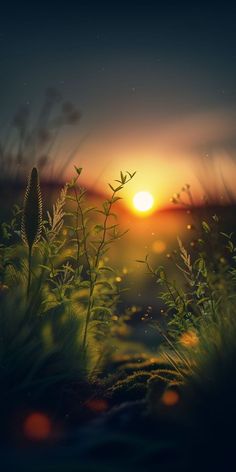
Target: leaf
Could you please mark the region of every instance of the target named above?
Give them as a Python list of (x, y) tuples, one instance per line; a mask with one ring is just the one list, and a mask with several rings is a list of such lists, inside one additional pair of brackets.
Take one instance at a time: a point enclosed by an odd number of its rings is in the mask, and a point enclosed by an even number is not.
[(66, 199), (71, 201), (76, 202), (76, 198), (70, 195), (68, 195), (67, 194)]
[(99, 270), (102, 271), (108, 271), (114, 273), (115, 273), (115, 270), (111, 267), (107, 266), (106, 266), (99, 267)]
[(124, 174), (122, 173), (124, 172), (120, 171), (120, 175), (122, 184), (125, 184), (127, 179), (127, 176)]
[(120, 200), (122, 200), (122, 197), (120, 197), (116, 196), (118, 197), (113, 197), (111, 201), (111, 203), (114, 203)]
[(95, 234), (96, 233), (98, 233), (104, 230), (104, 226), (100, 224), (96, 224), (94, 227)]
[(211, 229), (207, 222), (203, 221), (202, 220), (202, 225), (203, 229), (206, 233), (210, 233), (211, 231)]
[(80, 175), (82, 171), (82, 167), (79, 168), (74, 165), (74, 167), (78, 175), (80, 176)]
[(104, 214), (107, 215), (109, 214), (109, 205), (108, 201), (105, 201), (102, 206), (103, 206)]
[(112, 191), (115, 192), (116, 191), (112, 185), (110, 184), (108, 184)]
[(100, 285), (103, 286), (103, 287), (108, 289), (114, 291), (114, 287), (108, 282), (104, 280), (104, 281), (95, 282), (97, 283), (95, 284), (96, 286)]
[(48, 271), (49, 272), (51, 272), (51, 268), (45, 265), (41, 264), (40, 263), (39, 267)]
[(91, 310), (91, 312), (103, 312), (111, 315), (113, 312), (110, 308), (103, 306), (95, 306), (97, 307), (93, 307)]
[(89, 288), (90, 286), (90, 282), (88, 280), (84, 280), (86, 281), (83, 281), (80, 283), (80, 287)]

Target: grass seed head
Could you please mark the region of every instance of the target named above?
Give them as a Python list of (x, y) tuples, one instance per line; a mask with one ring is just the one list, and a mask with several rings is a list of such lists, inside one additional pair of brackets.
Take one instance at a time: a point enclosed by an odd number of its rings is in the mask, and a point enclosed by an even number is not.
[(36, 168), (34, 167), (31, 172), (29, 178), (24, 200), (23, 212), (21, 230), (22, 239), (26, 243), (30, 250), (32, 249), (33, 245), (39, 241), (42, 231), (42, 200), (38, 172)]

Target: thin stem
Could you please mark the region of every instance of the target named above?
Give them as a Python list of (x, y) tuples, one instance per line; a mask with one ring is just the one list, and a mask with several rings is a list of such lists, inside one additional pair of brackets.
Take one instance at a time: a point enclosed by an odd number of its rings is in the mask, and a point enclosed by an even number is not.
[(79, 262), (80, 254), (80, 244), (78, 227), (79, 225), (79, 213), (81, 214), (82, 226), (83, 229), (83, 215), (79, 202), (78, 195), (76, 187), (74, 187), (74, 192), (76, 200), (77, 205), (76, 216), (76, 225), (75, 232), (77, 248), (76, 265), (77, 263), (77, 275), (78, 273)]
[[(89, 299), (86, 314), (85, 326), (83, 342), (83, 350), (85, 350), (87, 339), (87, 335), (90, 318), (91, 314), (91, 310), (93, 302), (93, 294), (95, 286), (97, 279), (97, 273), (92, 281), (90, 276), (90, 288)], [(109, 203), (108, 209), (106, 213), (105, 220), (104, 218), (103, 233), (102, 238), (98, 248), (95, 260), (94, 267), (96, 269), (97, 269), (99, 262), (101, 250), (103, 249), (106, 239), (107, 227), (107, 223), (113, 203), (112, 201), (115, 194), (115, 192), (113, 192), (112, 197)]]
[(29, 298), (31, 282), (31, 273), (32, 257), (32, 246), (29, 247), (28, 258), (28, 274), (27, 291), (27, 299)]

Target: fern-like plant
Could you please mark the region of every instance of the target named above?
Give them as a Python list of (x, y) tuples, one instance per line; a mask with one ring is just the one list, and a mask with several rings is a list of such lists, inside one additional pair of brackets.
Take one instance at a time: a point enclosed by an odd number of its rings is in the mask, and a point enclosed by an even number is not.
[(27, 187), (24, 199), (23, 214), (22, 216), (21, 233), (22, 238), (28, 248), (28, 273), (27, 294), (27, 298), (30, 292), (31, 278), (31, 273), (32, 251), (33, 247), (39, 240), (41, 235), (42, 229), (42, 199), (39, 181), (38, 170), (34, 167), (31, 172), (29, 178)]

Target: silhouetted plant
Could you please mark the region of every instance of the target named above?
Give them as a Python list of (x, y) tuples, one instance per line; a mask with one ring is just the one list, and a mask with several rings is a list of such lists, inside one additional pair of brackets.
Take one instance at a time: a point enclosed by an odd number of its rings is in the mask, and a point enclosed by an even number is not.
[(39, 181), (38, 172), (36, 168), (34, 167), (31, 172), (29, 179), (28, 184), (26, 191), (24, 200), (22, 220), (21, 231), (22, 238), (28, 248), (28, 275), (27, 292), (27, 296), (29, 296), (31, 280), (31, 271), (32, 253), (33, 247), (40, 239), (42, 232), (42, 199)]
[[(235, 272), (236, 248), (234, 242), (233, 233), (227, 234), (221, 231), (219, 218), (215, 214), (207, 221), (195, 220), (196, 241), (194, 251), (191, 255), (178, 237), (178, 250), (173, 251), (171, 258), (173, 265), (179, 271), (178, 282), (170, 277), (164, 266), (153, 267), (149, 256), (139, 262), (144, 263), (149, 274), (154, 278), (161, 289), (159, 296), (165, 306), (164, 311), (166, 316), (160, 322), (154, 324), (163, 339), (162, 358), (174, 368), (172, 381), (179, 382), (184, 382), (196, 372), (203, 359), (209, 362), (217, 344), (218, 357), (224, 356), (219, 339), (230, 338), (230, 332), (235, 330), (235, 323), (234, 318), (236, 297), (235, 292)], [(186, 205), (179, 194), (175, 194), (172, 199), (174, 204)], [(190, 201), (189, 208), (193, 202), (189, 186), (185, 186), (182, 192), (187, 192)]]
[[(125, 233), (119, 230), (118, 223), (108, 221), (116, 216), (112, 211), (112, 206), (121, 198), (116, 194), (133, 178), (134, 174), (121, 174), (117, 187), (112, 188), (112, 195), (103, 204), (101, 208), (92, 208), (87, 206), (85, 189), (81, 188), (77, 182), (82, 170), (77, 168), (75, 178), (62, 189), (51, 211), (47, 212), (44, 221), (42, 217), (42, 202), (37, 168), (32, 168), (25, 195), (23, 210), (15, 206), (12, 221), (1, 224), (0, 263), (0, 325), (2, 336), (0, 364), (7, 366), (1, 374), (4, 387), (1, 394), (5, 401), (13, 401), (15, 395), (23, 395), (27, 391), (32, 392), (32, 397), (40, 395), (44, 398), (47, 390), (74, 379), (84, 382), (93, 382), (101, 368), (102, 362), (108, 354), (112, 337), (115, 331), (113, 317), (119, 294), (116, 271), (105, 263), (105, 257), (111, 245)], [(26, 291), (31, 294), (26, 303), (23, 295)], [(27, 248), (27, 256), (20, 238), (24, 241)], [(32, 250), (37, 243), (37, 251)], [(117, 327), (119, 322), (115, 316)]]
[[(60, 93), (55, 88), (49, 88), (46, 92), (42, 105), (34, 117), (31, 108), (27, 105), (21, 106), (15, 115), (5, 135), (3, 133), (0, 142), (0, 158), (1, 170), (0, 181), (4, 183), (6, 181), (18, 184), (23, 182), (24, 175), (29, 172), (33, 163), (39, 170), (41, 174), (41, 180), (47, 180), (58, 181), (66, 168), (67, 168), (73, 158), (81, 142), (68, 146), (68, 151), (60, 165), (57, 158), (58, 144), (65, 128), (77, 126), (80, 122), (81, 118), (81, 113), (74, 104), (67, 101), (64, 102)], [(57, 159), (57, 168), (53, 165)]]

